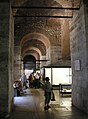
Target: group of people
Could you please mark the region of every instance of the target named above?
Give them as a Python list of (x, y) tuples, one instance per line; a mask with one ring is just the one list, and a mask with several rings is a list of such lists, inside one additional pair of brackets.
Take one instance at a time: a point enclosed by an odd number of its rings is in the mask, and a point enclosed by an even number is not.
[(14, 87), (17, 91), (17, 96), (20, 96), (20, 93), (23, 93), (25, 89), (30, 88), (28, 87), (33, 88), (40, 88), (40, 81), (41, 77), (40, 73), (36, 72), (38, 73), (34, 73), (34, 72), (30, 74), (28, 78), (27, 77), (25, 73), (21, 76), (19, 80), (14, 81)]
[[(36, 88), (40, 88), (40, 76), (38, 72), (34, 75), (34, 73), (31, 73), (28, 79), (27, 78), (24, 72), (24, 74), (22, 78), (21, 76), (20, 81), (17, 81), (15, 85), (15, 86), (17, 89), (18, 96), (20, 96), (20, 92), (23, 92), (23, 89), (27, 89), (29, 84), (29, 87), (34, 88), (32, 87)], [(49, 105), (49, 104), (51, 100), (51, 96), (53, 92), (52, 90), (53, 90), (52, 86), (49, 80), (50, 80), (49, 77), (47, 77), (45, 78), (44, 89), (45, 103), (44, 109), (47, 110), (52, 107)], [(54, 94), (53, 95), (54, 97)]]
[(24, 72), (23, 76), (21, 76), (19, 80), (15, 80), (13, 86), (15, 90), (16, 88), (17, 94), (17, 96), (19, 96), (24, 93), (24, 90), (28, 88), (28, 83), (27, 85), (28, 81), (27, 83), (27, 78)]
[(38, 73), (31, 73), (28, 79), (29, 83), (29, 87), (32, 88), (40, 88), (40, 83), (41, 77), (40, 73), (36, 72)]

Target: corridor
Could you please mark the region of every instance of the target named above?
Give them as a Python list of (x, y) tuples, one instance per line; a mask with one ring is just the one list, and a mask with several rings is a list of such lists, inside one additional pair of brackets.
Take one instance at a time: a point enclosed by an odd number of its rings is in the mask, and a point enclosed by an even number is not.
[(50, 102), (51, 108), (49, 110), (45, 111), (44, 108), (44, 93), (42, 89), (27, 89), (25, 93), (25, 94), (21, 95), (23, 96), (14, 97), (14, 108), (10, 116), (5, 117), (11, 119), (88, 119), (88, 115), (82, 112), (81, 112), (76, 108), (72, 106), (71, 105), (71, 97), (61, 96), (59, 96), (59, 92), (58, 90), (54, 90), (55, 97), (56, 101), (52, 101)]

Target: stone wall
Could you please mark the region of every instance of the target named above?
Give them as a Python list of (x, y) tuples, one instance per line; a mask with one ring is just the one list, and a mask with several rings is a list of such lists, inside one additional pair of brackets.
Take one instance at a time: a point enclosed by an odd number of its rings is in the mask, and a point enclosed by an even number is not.
[(47, 60), (46, 65), (50, 65), (51, 63), (51, 57), (50, 53), (51, 51), (50, 46), (47, 50), (46, 48), (46, 59), (50, 61), (48, 61)]
[(4, 116), (10, 112), (11, 111), (11, 107), (13, 99), (12, 82), (13, 74), (12, 76), (13, 68), (13, 64), (12, 66), (13, 62), (13, 51), (12, 46), (13, 48), (13, 43), (12, 39), (13, 41), (12, 35), (13, 37), (12, 31), (13, 33), (12, 27), (13, 22), (12, 24), (11, 20), (12, 19), (10, 15), (12, 14), (10, 14), (11, 10), (10, 8), (10, 4), (7, 0), (7, 2), (0, 2), (0, 118), (3, 115)]
[(51, 64), (54, 65), (58, 62), (59, 58), (61, 58), (61, 46), (51, 46)]
[[(46, 65), (46, 62), (41, 62), (40, 64), (40, 68)], [(42, 60), (46, 60), (46, 56), (41, 56), (40, 60), (41, 59)]]
[[(72, 73), (72, 101), (73, 105), (74, 105), (81, 110), (87, 112), (88, 114), (88, 90), (87, 92), (88, 88), (88, 61), (87, 56), (88, 58), (88, 53), (87, 46), (88, 48), (87, 41), (85, 25), (85, 15), (86, 13), (84, 11), (84, 7), (83, 3), (79, 11), (76, 11), (73, 18), (70, 23), (70, 39), (71, 43), (70, 41), (71, 51), (71, 57)], [(87, 25), (88, 23), (88, 22), (86, 23)], [(88, 16), (88, 13), (87, 14)]]
[[(53, 46), (49, 47), (46, 51), (46, 59), (49, 61), (46, 62), (46, 66), (53, 65), (55, 65), (58, 61), (59, 58), (61, 58), (61, 46)], [(45, 66), (45, 65), (44, 64), (44, 66)]]
[[(21, 66), (22, 68), (21, 63), (21, 58), (20, 54), (21, 50), (20, 52), (20, 46), (14, 46), (14, 80), (19, 80), (20, 79), (21, 71)], [(23, 62), (22, 61), (22, 63), (23, 63)]]
[(61, 48), (62, 52), (62, 57), (63, 59), (67, 59), (70, 55), (70, 43), (69, 30), (69, 20), (68, 19), (64, 19), (63, 21), (62, 19), (62, 30), (61, 28), (62, 34), (62, 42), (61, 40), (62, 44), (61, 42), (62, 46)]
[(13, 104), (14, 98), (13, 100), (14, 96), (13, 84), (14, 80), (14, 20), (12, 14), (12, 10), (10, 6), (10, 13), (9, 26), (9, 66), (8, 64), (9, 72), (9, 99), (8, 104), (9, 102), (9, 109), (8, 107), (9, 113), (11, 111)]

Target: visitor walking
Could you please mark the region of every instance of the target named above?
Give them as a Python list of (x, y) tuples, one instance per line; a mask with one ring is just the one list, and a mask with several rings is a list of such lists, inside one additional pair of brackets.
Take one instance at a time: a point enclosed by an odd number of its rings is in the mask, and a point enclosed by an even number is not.
[(44, 91), (45, 101), (45, 105), (44, 109), (46, 110), (50, 108), (52, 107), (49, 105), (51, 98), (52, 86), (50, 82), (48, 81), (50, 80), (49, 77), (46, 77), (45, 80)]

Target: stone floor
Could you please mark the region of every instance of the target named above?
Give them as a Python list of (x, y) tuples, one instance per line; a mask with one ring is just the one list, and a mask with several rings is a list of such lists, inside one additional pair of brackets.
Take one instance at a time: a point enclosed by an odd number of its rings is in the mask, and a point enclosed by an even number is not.
[(55, 99), (55, 101), (51, 101), (50, 103), (51, 107), (49, 110), (45, 111), (44, 108), (44, 93), (42, 89), (27, 89), (25, 93), (21, 96), (17, 97), (14, 97), (14, 107), (13, 111), (10, 116), (11, 117), (7, 116), (7, 118), (12, 119), (88, 119), (88, 115), (78, 110), (74, 107), (71, 104), (71, 95), (70, 97), (68, 96), (63, 96), (63, 97), (59, 95), (59, 91), (58, 90), (54, 90), (55, 96), (56, 101)]

